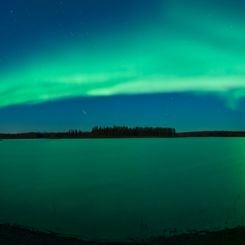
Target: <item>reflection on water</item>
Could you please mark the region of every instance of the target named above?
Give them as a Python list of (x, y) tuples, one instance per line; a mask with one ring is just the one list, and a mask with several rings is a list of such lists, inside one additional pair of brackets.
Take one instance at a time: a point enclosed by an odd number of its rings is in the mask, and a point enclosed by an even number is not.
[(211, 229), (235, 226), (243, 224), (245, 216), (245, 152), (245, 140), (232, 138), (200, 139), (125, 139), (87, 140), (32, 140), (0, 141), (0, 223), (15, 223), (46, 230), (50, 230), (90, 239), (123, 239), (143, 237), (162, 234), (167, 231), (179, 231), (197, 229)]

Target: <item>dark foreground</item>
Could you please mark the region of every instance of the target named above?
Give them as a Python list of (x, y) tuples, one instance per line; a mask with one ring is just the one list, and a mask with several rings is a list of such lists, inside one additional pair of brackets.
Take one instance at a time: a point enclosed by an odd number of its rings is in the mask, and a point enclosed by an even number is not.
[(86, 245), (103, 245), (110, 244), (108, 245), (133, 244), (144, 245), (148, 244), (177, 245), (202, 245), (206, 244), (211, 245), (245, 245), (245, 227), (239, 227), (231, 229), (227, 229), (213, 232), (196, 232), (178, 235), (174, 235), (169, 237), (164, 237), (154, 238), (147, 240), (139, 241), (117, 242), (111, 242), (109, 243), (101, 241), (96, 242), (79, 240), (75, 238), (63, 237), (57, 234), (53, 233), (35, 231), (20, 227), (11, 225), (0, 225), (0, 244), (3, 245)]

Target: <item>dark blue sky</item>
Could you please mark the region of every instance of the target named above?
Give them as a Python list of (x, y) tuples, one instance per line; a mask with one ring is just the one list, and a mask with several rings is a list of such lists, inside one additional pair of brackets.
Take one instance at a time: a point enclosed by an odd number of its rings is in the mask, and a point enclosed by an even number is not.
[(106, 125), (151, 126), (175, 127), (179, 130), (197, 130), (208, 129), (243, 130), (245, 119), (245, 101), (241, 101), (235, 110), (227, 108), (224, 103), (223, 99), (219, 99), (214, 96), (197, 96), (189, 94), (151, 94), (153, 95), (120, 96), (89, 98), (77, 98), (33, 105), (16, 106), (0, 109), (0, 114), (1, 118), (0, 125), (1, 131), (9, 132), (30, 131), (55, 131), (72, 129), (79, 128), (77, 129), (87, 130), (96, 125)]

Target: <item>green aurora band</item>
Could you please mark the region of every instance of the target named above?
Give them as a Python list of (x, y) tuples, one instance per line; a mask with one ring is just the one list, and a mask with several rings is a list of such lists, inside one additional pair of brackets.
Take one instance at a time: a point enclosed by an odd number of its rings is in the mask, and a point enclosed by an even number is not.
[(130, 31), (120, 30), (109, 33), (103, 33), (98, 37), (90, 39), (90, 46), (85, 45), (82, 33), (71, 40), (65, 40), (61, 37), (58, 44), (40, 44), (40, 49), (31, 52), (7, 70), (0, 69), (0, 107), (4, 107), (18, 104), (37, 103), (69, 97), (82, 96), (108, 96), (121, 94), (187, 92), (201, 94), (211, 93), (224, 98), (230, 107), (234, 107), (241, 98), (245, 97), (245, 32), (244, 17), (238, 16), (232, 12), (212, 10), (208, 5), (183, 5), (178, 1), (172, 1), (168, 8), (168, 14), (163, 14), (155, 20), (144, 23)]

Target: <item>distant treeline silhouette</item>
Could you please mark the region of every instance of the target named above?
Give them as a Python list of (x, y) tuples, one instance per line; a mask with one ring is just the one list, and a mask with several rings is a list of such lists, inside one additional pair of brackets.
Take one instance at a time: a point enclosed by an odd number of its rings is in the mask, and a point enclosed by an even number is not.
[(122, 137), (161, 137), (165, 136), (166, 137), (170, 137), (175, 135), (176, 131), (174, 128), (148, 127), (136, 127), (132, 128), (126, 127), (94, 127), (91, 132), (92, 136), (105, 137), (115, 137), (113, 136)]
[(175, 136), (176, 132), (177, 131), (173, 128), (149, 127), (137, 127), (131, 128), (124, 126), (116, 126), (112, 127), (95, 127), (90, 131), (86, 131), (76, 130), (72, 129), (66, 132), (30, 132), (26, 133), (6, 134), (0, 134), (0, 139), (4, 139), (25, 138), (29, 139), (36, 138), (118, 138), (141, 137), (171, 137)]
[(245, 131), (204, 131), (182, 132), (176, 132), (175, 128), (153, 127), (134, 127), (132, 128), (124, 126), (115, 126), (113, 127), (95, 127), (90, 131), (84, 131), (71, 129), (66, 132), (29, 132), (25, 133), (5, 134), (0, 134), (0, 139), (33, 139), (50, 138), (54, 139), (77, 138), (150, 138), (173, 137), (179, 138), (184, 137), (245, 137)]

